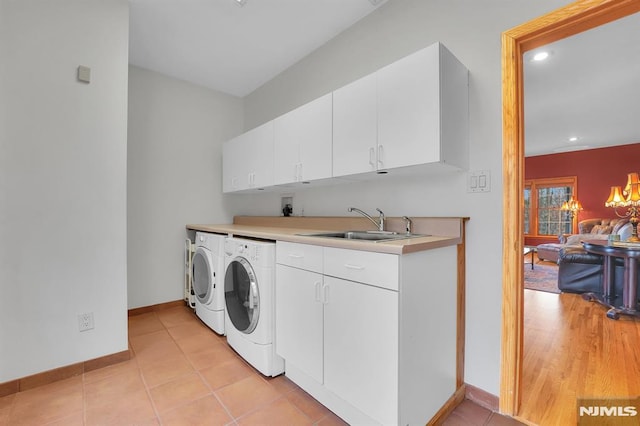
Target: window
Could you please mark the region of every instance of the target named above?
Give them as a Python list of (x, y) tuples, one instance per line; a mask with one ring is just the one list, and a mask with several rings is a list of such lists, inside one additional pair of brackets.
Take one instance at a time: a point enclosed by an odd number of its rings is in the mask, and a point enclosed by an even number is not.
[(577, 196), (577, 177), (552, 178), (525, 180), (524, 205), (524, 233), (528, 236), (555, 236), (567, 233), (575, 233), (573, 218), (567, 212), (560, 209), (563, 203), (573, 196)]

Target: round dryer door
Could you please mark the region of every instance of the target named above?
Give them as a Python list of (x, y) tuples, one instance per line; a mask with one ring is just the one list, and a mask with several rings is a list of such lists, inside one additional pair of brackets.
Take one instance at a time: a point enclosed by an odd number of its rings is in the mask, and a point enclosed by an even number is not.
[(209, 304), (213, 295), (213, 279), (214, 279), (212, 271), (211, 258), (206, 249), (198, 247), (193, 255), (192, 264), (192, 286), (196, 297), (199, 302), (203, 304)]
[(232, 261), (228, 265), (225, 276), (225, 297), (227, 313), (234, 327), (239, 331), (248, 334), (254, 331), (258, 323), (260, 308), (260, 300), (258, 286), (253, 269), (247, 260), (241, 257), (237, 257)]

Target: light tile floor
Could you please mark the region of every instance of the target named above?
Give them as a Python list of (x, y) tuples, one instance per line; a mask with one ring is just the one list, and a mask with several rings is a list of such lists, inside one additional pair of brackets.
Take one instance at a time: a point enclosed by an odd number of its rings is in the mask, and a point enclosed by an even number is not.
[[(128, 361), (34, 389), (0, 398), (0, 425), (119, 425), (323, 425), (345, 425), (343, 421), (285, 377), (266, 378), (250, 366), (227, 345), (225, 339), (212, 332), (186, 306), (129, 317), (129, 339), (133, 357)], [(444, 423), (449, 426), (464, 425), (504, 425), (519, 424), (511, 419), (499, 416), (466, 400)]]

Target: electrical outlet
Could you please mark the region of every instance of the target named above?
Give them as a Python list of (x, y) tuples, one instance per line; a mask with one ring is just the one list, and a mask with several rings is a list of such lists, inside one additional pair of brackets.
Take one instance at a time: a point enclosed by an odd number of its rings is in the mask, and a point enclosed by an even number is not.
[(81, 314), (78, 315), (78, 320), (79, 330), (80, 332), (90, 330), (94, 328), (94, 319), (92, 311), (91, 313), (87, 313)]
[(292, 216), (293, 214), (293, 194), (286, 194), (281, 197), (281, 211), (284, 217), (285, 216)]

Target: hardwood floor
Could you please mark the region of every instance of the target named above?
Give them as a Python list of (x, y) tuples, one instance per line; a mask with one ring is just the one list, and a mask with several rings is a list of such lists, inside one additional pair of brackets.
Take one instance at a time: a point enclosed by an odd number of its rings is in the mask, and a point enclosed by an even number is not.
[(577, 424), (577, 398), (605, 398), (640, 397), (640, 320), (624, 316), (618, 321), (608, 319), (605, 315), (606, 309), (598, 304), (586, 301), (576, 294), (555, 294), (525, 289), (523, 395), (521, 409), (517, 418), (532, 424), (545, 425), (564, 425)]

